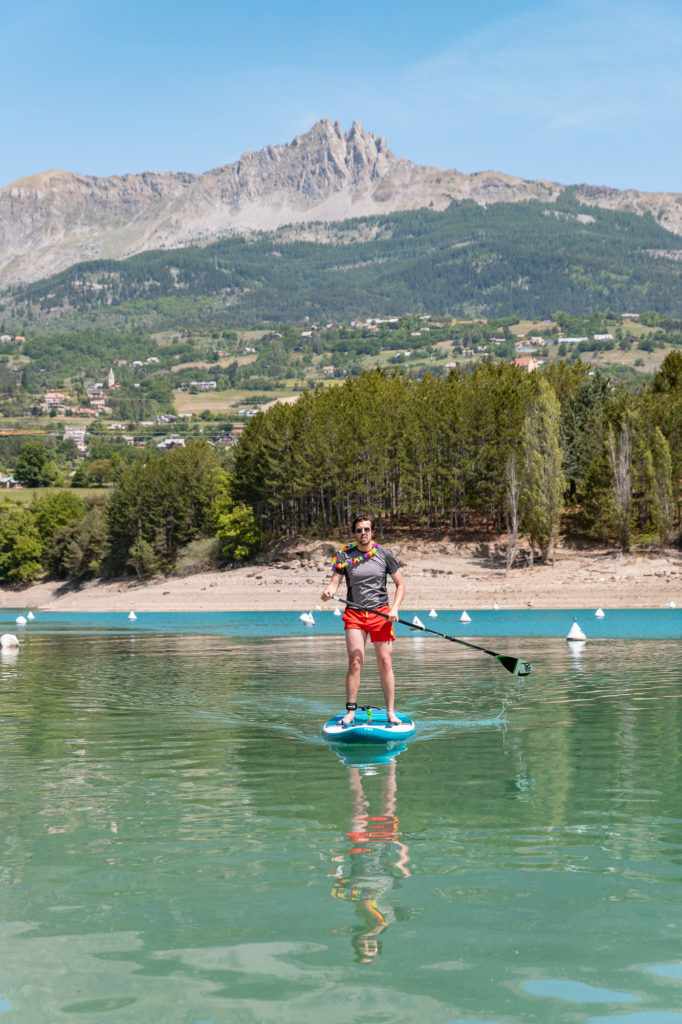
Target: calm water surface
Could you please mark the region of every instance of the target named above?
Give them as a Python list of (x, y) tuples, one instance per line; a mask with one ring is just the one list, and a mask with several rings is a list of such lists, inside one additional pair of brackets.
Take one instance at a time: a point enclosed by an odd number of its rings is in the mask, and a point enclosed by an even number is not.
[[(575, 650), (563, 638), (573, 616), (559, 634), (485, 640), (487, 646), (534, 661), (535, 673), (523, 681), (510, 675), (493, 659), (435, 639), (408, 635), (395, 646), (401, 709), (412, 714), (420, 729), (406, 749), (373, 761), (365, 749), (345, 757), (320, 740), (320, 724), (342, 706), (344, 648), (340, 633), (295, 629), (285, 637), (231, 635), (229, 630), (196, 631), (186, 618), (164, 628), (115, 622), (38, 620), (23, 632), (19, 654), (3, 652), (0, 664), (0, 1010), (9, 1024), (109, 1021), (115, 1024), (234, 1024), (338, 1022), (682, 1024), (682, 678), (678, 626), (657, 627), (655, 638), (601, 637)], [(369, 664), (362, 697), (380, 703), (376, 669)]]

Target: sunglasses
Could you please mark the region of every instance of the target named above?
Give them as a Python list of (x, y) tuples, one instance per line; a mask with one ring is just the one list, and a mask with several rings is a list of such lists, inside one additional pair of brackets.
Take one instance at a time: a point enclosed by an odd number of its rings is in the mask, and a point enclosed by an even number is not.
[(371, 534), (372, 529), (371, 527), (359, 527), (354, 531), (357, 533), (370, 532)]

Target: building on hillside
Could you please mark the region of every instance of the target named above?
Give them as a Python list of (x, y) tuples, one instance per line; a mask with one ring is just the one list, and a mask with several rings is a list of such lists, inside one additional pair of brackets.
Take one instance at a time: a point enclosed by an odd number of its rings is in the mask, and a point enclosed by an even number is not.
[(63, 437), (64, 441), (70, 440), (74, 441), (80, 453), (87, 454), (87, 446), (85, 441), (86, 427), (81, 425), (65, 425)]
[(19, 488), (22, 486), (19, 481), (14, 478), (13, 476), (0, 473), (0, 488), (7, 489), (14, 489)]
[(161, 441), (157, 443), (156, 447), (161, 450), (171, 450), (180, 447), (185, 447), (185, 438), (172, 436)]
[(521, 356), (513, 360), (513, 365), (517, 366), (523, 369), (527, 372), (532, 372), (538, 368), (539, 364), (538, 360), (531, 356)]
[(66, 411), (70, 404), (71, 398), (66, 392), (58, 390), (49, 390), (45, 392), (44, 400), (40, 403), (40, 407), (43, 411), (48, 412), (54, 411), (61, 413)]

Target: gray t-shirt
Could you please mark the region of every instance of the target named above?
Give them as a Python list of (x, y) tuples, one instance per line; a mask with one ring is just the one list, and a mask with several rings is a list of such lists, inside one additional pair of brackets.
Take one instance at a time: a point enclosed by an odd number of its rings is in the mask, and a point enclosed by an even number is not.
[[(365, 610), (372, 610), (389, 604), (387, 586), (387, 575), (392, 575), (399, 570), (399, 563), (390, 551), (377, 545), (375, 554), (370, 558), (343, 568), (335, 567), (334, 571), (344, 576), (347, 584), (347, 601), (355, 607)], [(355, 548), (341, 554), (340, 559), (350, 561), (362, 553)]]

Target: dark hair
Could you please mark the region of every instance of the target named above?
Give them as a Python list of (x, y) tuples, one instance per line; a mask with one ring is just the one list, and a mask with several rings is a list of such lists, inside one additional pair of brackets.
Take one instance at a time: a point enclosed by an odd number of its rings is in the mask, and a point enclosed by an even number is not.
[(376, 531), (375, 530), (375, 523), (372, 515), (363, 512), (356, 514), (352, 522), (352, 532), (355, 532), (358, 523), (362, 521), (369, 521), (372, 528), (372, 532)]

